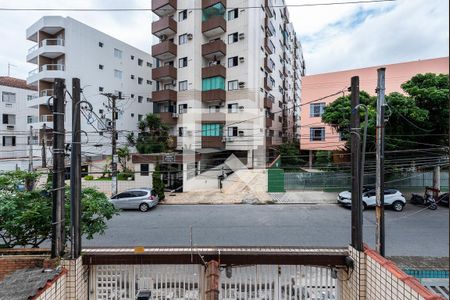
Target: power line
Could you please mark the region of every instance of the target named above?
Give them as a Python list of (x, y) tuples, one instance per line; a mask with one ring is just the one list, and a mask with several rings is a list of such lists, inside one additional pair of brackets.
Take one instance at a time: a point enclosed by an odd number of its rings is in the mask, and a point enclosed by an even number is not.
[[(25, 11), (50, 11), (73, 12), (146, 12), (146, 11), (150, 12), (154, 10), (151, 8), (14, 8), (0, 7), (0, 11), (15, 11), (20, 12)], [(340, 5), (373, 4), (378, 3), (396, 2), (398, 0), (369, 0), (367, 1), (353, 1), (339, 2), (317, 3), (294, 4), (288, 5), (274, 5), (268, 7), (275, 8), (279, 8), (290, 7), (292, 8), (307, 7), (333, 6)], [(241, 6), (239, 7), (228, 7), (225, 9), (261, 9), (261, 6)], [(203, 10), (203, 8), (197, 7), (193, 7), (191, 8), (176, 9), (177, 11), (188, 10)]]

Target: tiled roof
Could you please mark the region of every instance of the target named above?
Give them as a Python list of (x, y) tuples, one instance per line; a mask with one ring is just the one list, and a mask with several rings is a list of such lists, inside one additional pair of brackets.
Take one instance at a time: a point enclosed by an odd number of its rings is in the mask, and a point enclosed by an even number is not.
[(21, 89), (25, 89), (30, 90), (37, 91), (37, 87), (29, 85), (28, 85), (26, 81), (21, 79), (5, 76), (0, 76), (0, 86), (5, 86), (17, 88)]

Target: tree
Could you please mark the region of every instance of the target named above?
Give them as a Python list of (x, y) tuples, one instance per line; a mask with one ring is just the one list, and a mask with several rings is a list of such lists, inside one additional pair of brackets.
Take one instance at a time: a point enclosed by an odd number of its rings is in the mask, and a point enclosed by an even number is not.
[(158, 163), (155, 167), (155, 169), (152, 175), (152, 179), (153, 189), (156, 194), (159, 198), (159, 200), (164, 200), (165, 196), (164, 191), (165, 191), (165, 187), (164, 183), (161, 178), (161, 176), (160, 167)]
[(283, 169), (297, 169), (301, 167), (301, 165), (305, 162), (300, 156), (300, 148), (298, 144), (292, 143), (285, 143), (280, 146), (280, 148), (281, 164)]
[[(49, 239), (51, 235), (52, 211), (52, 201), (51, 194), (46, 191), (51, 184), (43, 188), (35, 188), (33, 191), (17, 189), (18, 185), (23, 183), (19, 177), (25, 176), (25, 172), (19, 171), (17, 172), (8, 172), (0, 174), (0, 237), (6, 247), (12, 248), (18, 246), (24, 247), (29, 246), (36, 248), (45, 241)], [(81, 220), (81, 233), (88, 239), (93, 239), (95, 234), (103, 234), (107, 227), (106, 222), (116, 215), (117, 211), (109, 201), (106, 195), (94, 189), (90, 188), (82, 190), (81, 199), (81, 207), (82, 211)], [(70, 189), (67, 187), (65, 204), (66, 216), (66, 240), (70, 239)]]
[[(446, 75), (427, 74), (418, 74), (401, 86), (406, 94), (392, 93), (386, 96), (386, 115), (388, 119), (386, 126), (386, 139), (385, 146), (386, 150), (401, 150), (430, 147), (430, 133), (441, 138), (433, 139), (431, 144), (444, 145), (448, 144), (448, 91), (448, 80)], [(345, 138), (349, 139), (349, 133), (351, 110), (350, 95), (339, 98), (327, 106), (322, 117), (323, 122), (330, 125)], [(376, 115), (376, 98), (361, 90), (361, 103), (367, 105), (369, 110), (368, 139), (368, 151), (373, 151), (375, 147)], [(364, 120), (364, 110), (361, 114), (361, 120)], [(361, 127), (365, 126), (362, 121)]]
[(122, 170), (127, 171), (127, 162), (130, 158), (130, 151), (128, 147), (126, 146), (122, 147), (117, 149), (117, 153), (119, 160), (120, 165), (121, 163), (122, 169)]
[(144, 154), (162, 153), (166, 152), (169, 148), (170, 137), (169, 134), (169, 127), (162, 123), (160, 117), (157, 115), (151, 114), (147, 114), (144, 119), (138, 123), (139, 133), (137, 138), (132, 134), (128, 135), (127, 139), (130, 144), (135, 147), (139, 153)]

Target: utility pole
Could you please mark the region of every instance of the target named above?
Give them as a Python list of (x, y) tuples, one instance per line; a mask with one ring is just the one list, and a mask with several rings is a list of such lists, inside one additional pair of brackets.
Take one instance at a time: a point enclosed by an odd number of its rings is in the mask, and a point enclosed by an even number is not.
[(42, 168), (47, 168), (47, 163), (46, 150), (46, 146), (47, 130), (46, 125), (44, 122), (43, 129), (42, 147), (42, 154), (41, 152), (42, 162)]
[(116, 121), (118, 117), (118, 112), (116, 106), (116, 101), (122, 99), (121, 91), (117, 95), (109, 93), (103, 95), (107, 97), (110, 103), (110, 108), (112, 112), (112, 143), (111, 141), (112, 149), (112, 159), (111, 163), (112, 175), (111, 194), (115, 196), (118, 192), (117, 175), (117, 164), (118, 160), (117, 153), (117, 138)]
[(65, 183), (64, 179), (65, 175), (65, 165), (64, 161), (65, 155), (65, 134), (64, 121), (65, 103), (64, 95), (65, 85), (63, 79), (56, 79), (54, 87), (53, 124), (53, 166), (52, 189), (53, 196), (52, 217), (52, 245), (51, 258), (61, 257), (64, 253), (65, 239), (65, 204)]
[(376, 249), (384, 258), (385, 254), (385, 237), (384, 214), (384, 143), (385, 103), (385, 68), (378, 69), (377, 104), (376, 136)]
[(351, 78), (351, 112), (352, 110), (351, 119), (351, 150), (352, 172), (352, 218), (351, 216), (352, 224), (352, 246), (359, 251), (363, 251), (362, 205), (361, 166), (361, 145), (360, 122), (360, 117), (358, 107), (360, 103), (360, 94), (359, 77), (356, 76)]
[(80, 79), (76, 78), (72, 78), (72, 137), (70, 178), (71, 200), (71, 258), (74, 259), (78, 258), (81, 254), (81, 225), (80, 227), (81, 219), (81, 128), (80, 124), (81, 120), (81, 113), (80, 100), (81, 96)]
[(33, 147), (32, 143), (33, 139), (33, 126), (30, 126), (29, 144), (29, 165), (28, 170), (29, 172), (33, 172)]

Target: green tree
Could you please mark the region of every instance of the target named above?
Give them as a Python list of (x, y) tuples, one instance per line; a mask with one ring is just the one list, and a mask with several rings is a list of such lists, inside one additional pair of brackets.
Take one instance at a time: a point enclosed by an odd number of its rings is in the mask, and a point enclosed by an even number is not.
[[(17, 246), (38, 248), (40, 244), (49, 239), (51, 234), (52, 212), (52, 201), (51, 194), (47, 192), (48, 185), (43, 188), (36, 188), (32, 191), (26, 190), (22, 191), (17, 189), (18, 185), (24, 182), (19, 177), (26, 177), (24, 172), (7, 172), (0, 174), (0, 183), (8, 183), (6, 184), (0, 184), (0, 237), (5, 246), (13, 248)], [(82, 207), (81, 224), (81, 230), (83, 235), (88, 239), (93, 239), (95, 234), (103, 234), (107, 227), (106, 221), (111, 219), (118, 212), (109, 201), (105, 194), (91, 188), (82, 190), (81, 209)], [(65, 205), (66, 213), (66, 240), (70, 239), (70, 189), (67, 188)]]
[[(399, 150), (430, 147), (430, 133), (441, 138), (432, 138), (432, 144), (443, 145), (448, 144), (448, 91), (448, 79), (447, 75), (425, 74), (418, 74), (401, 86), (405, 93), (392, 93), (386, 96), (386, 114), (388, 121), (386, 125), (386, 150)], [(330, 125), (345, 138), (349, 139), (349, 134), (351, 111), (350, 95), (339, 98), (327, 106), (322, 117), (323, 122)], [(366, 104), (369, 110), (368, 137), (368, 151), (373, 151), (375, 147), (376, 117), (376, 98), (363, 91), (360, 93), (361, 103)], [(361, 120), (364, 120), (365, 112), (361, 109)], [(364, 127), (363, 121), (360, 128)]]
[(301, 160), (300, 148), (298, 144), (294, 143), (285, 143), (280, 146), (281, 165), (283, 169), (297, 169), (301, 167), (301, 165), (305, 163), (305, 162), (302, 158)]
[(130, 158), (130, 151), (127, 145), (123, 147), (117, 149), (117, 151), (118, 159), (119, 157), (119, 162), (121, 166), (124, 171), (127, 171), (127, 162)]
[(161, 173), (159, 164), (158, 163), (155, 167), (155, 169), (152, 175), (152, 180), (153, 188), (154, 192), (158, 195), (160, 201), (165, 199), (165, 193), (164, 195), (165, 187), (164, 183), (161, 178)]
[(135, 147), (139, 153), (144, 154), (163, 153), (168, 151), (169, 147), (170, 138), (169, 133), (169, 127), (162, 123), (160, 117), (154, 114), (147, 114), (144, 119), (138, 123), (139, 133), (137, 137), (132, 134), (128, 135), (127, 139), (130, 144)]

